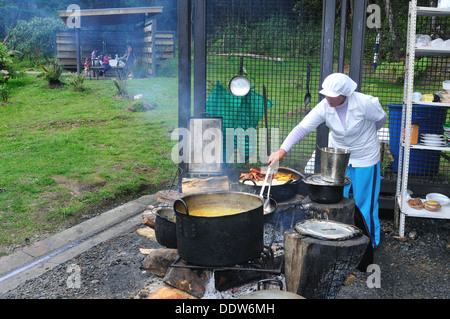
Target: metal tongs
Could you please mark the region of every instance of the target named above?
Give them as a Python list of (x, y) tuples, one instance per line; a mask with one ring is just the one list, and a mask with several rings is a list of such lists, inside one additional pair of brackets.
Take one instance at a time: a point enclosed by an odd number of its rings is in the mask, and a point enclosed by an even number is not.
[(267, 198), (265, 199), (263, 207), (266, 211), (268, 207), (270, 202), (270, 192), (273, 178), (273, 174), (271, 174), (271, 167), (269, 166), (266, 172), (266, 173), (263, 185), (261, 189), (259, 197), (260, 196), (264, 201), (264, 197), (263, 195), (267, 180), (270, 174), (270, 179), (269, 186), (267, 194)]

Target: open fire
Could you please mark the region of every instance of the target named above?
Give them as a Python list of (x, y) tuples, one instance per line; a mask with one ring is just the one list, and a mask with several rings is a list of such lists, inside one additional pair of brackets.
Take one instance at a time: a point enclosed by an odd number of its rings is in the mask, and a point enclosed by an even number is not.
[[(299, 195), (290, 201), (288, 205), (282, 205), (273, 216), (267, 217), (264, 221), (264, 230), (263, 235), (264, 247), (260, 257), (241, 264), (216, 267), (205, 267), (185, 262), (179, 256), (170, 263), (162, 280), (170, 286), (175, 287), (198, 298), (207, 299), (225, 299), (238, 298), (258, 289), (257, 285), (260, 280), (269, 278), (279, 280), (284, 284), (285, 280), (283, 272), (284, 252), (283, 237), (284, 231), (291, 227), (300, 220), (305, 218), (300, 204), (303, 197)], [(172, 196), (160, 196), (167, 203), (161, 203), (144, 214), (146, 223), (162, 208), (171, 207), (170, 203), (174, 201)], [(272, 289), (280, 290), (279, 286)], [(182, 284), (189, 281), (189, 285)]]

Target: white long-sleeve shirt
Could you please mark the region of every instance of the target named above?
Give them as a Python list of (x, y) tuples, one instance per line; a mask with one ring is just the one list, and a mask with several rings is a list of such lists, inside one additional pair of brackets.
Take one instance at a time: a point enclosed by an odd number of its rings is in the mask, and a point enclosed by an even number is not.
[(337, 107), (330, 107), (325, 98), (311, 110), (305, 117), (290, 133), (281, 146), (281, 148), (287, 152), (298, 142), (324, 122), (331, 130), (329, 141), (329, 146), (332, 147), (349, 149), (351, 152), (349, 163), (355, 167), (365, 167), (375, 165), (379, 160), (379, 143), (376, 131), (385, 123), (387, 116), (377, 98), (357, 92), (355, 92), (347, 98), (348, 103), (345, 118), (345, 122), (340, 120)]

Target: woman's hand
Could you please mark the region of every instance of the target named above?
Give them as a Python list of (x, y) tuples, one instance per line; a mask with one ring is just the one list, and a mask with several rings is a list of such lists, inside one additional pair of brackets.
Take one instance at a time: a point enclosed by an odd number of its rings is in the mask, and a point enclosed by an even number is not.
[(282, 149), (278, 150), (279, 151), (274, 152), (269, 156), (268, 165), (269, 166), (275, 165), (276, 167), (281, 162), (286, 153), (286, 151)]

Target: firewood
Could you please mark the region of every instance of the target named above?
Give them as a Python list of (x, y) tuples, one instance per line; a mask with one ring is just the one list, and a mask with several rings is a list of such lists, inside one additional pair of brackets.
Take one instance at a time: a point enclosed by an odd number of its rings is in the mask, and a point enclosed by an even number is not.
[(142, 224), (146, 225), (154, 229), (155, 223), (155, 219), (153, 218), (154, 219), (147, 217), (142, 220)]
[(162, 190), (164, 191), (159, 191), (157, 192), (158, 198), (157, 197), (158, 202), (161, 202), (169, 204), (173, 204), (175, 201), (176, 200), (182, 197), (182, 194), (176, 191), (170, 190)]
[(182, 178), (182, 194), (186, 195), (204, 192), (221, 191), (225, 191), (229, 190), (229, 182), (227, 176), (216, 176), (218, 177), (198, 178)]

